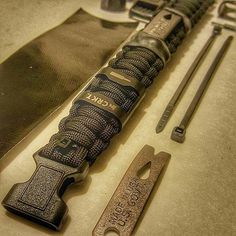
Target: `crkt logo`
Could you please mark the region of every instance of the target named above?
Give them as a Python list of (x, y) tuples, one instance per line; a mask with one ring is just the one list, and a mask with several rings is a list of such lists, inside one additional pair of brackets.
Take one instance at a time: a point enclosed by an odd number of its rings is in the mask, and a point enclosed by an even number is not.
[(102, 98), (97, 95), (91, 94), (92, 93), (87, 93), (86, 95), (86, 99), (87, 99), (102, 106), (103, 107), (107, 107), (113, 110), (114, 111), (117, 107), (117, 106), (107, 101), (103, 98)]

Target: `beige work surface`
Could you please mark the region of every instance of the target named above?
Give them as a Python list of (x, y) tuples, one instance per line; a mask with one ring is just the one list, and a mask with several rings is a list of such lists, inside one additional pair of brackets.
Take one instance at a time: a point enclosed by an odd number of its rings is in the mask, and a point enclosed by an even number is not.
[[(126, 170), (135, 156), (146, 143), (154, 147), (156, 152), (163, 151), (169, 152), (172, 156), (163, 178), (154, 191), (135, 233), (140, 236), (199, 235), (225, 236), (236, 235), (236, 88), (236, 38), (232, 43), (220, 66), (214, 76), (202, 101), (189, 126), (184, 144), (179, 144), (170, 140), (171, 130), (179, 123), (201, 80), (219, 48), (228, 35), (233, 33), (225, 31), (218, 38), (203, 64), (182, 99), (164, 131), (159, 134), (155, 133), (156, 124), (169, 100), (198, 52), (212, 32), (211, 22), (215, 13), (215, 7), (198, 25), (187, 38), (167, 66), (147, 93), (145, 98), (121, 133), (113, 139), (108, 149), (101, 155), (91, 169), (85, 181), (80, 185), (71, 187), (63, 197), (69, 208), (69, 215), (61, 232), (54, 232), (22, 218), (9, 213), (1, 206), (0, 211), (0, 236), (12, 236), (79, 235), (86, 236), (90, 234)], [(54, 0), (46, 1), (14, 0), (0, 0), (0, 61), (2, 61), (20, 47), (47, 30), (59, 24), (79, 8), (79, 0)], [(57, 126), (60, 119), (67, 115), (72, 98), (64, 107), (47, 119), (1, 160), (0, 187), (0, 201), (4, 197), (14, 183), (26, 181), (31, 175), (35, 167), (32, 154), (49, 141), (51, 135), (57, 131)]]

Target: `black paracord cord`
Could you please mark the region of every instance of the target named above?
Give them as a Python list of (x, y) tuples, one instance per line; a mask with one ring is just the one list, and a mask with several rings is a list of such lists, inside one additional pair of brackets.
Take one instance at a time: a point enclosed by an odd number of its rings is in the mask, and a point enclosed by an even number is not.
[(192, 26), (194, 26), (202, 16), (206, 10), (209, 6), (209, 4), (213, 3), (213, 0), (212, 1), (200, 0), (176, 0), (171, 2), (169, 6), (181, 12), (187, 16), (191, 19)]
[[(58, 133), (53, 136), (48, 144), (40, 151), (40, 155), (70, 166), (77, 167), (85, 159), (91, 164), (95, 161), (97, 156), (106, 149), (113, 136), (120, 132), (121, 126), (119, 120), (105, 111), (83, 101), (78, 99), (71, 108), (69, 116), (63, 119), (60, 123)], [(143, 47), (136, 47), (124, 46), (121, 52), (118, 53), (116, 57), (109, 62), (109, 67), (117, 70), (140, 81), (146, 88), (150, 86), (159, 73), (164, 67), (163, 61), (152, 51)], [(110, 98), (126, 112), (131, 110), (139, 95), (133, 88), (124, 86), (103, 78), (98, 74), (86, 91), (93, 92), (97, 92)], [(190, 18), (193, 26), (199, 20), (209, 5), (209, 1), (197, 0), (176, 0), (171, 3), (171, 7), (183, 13)], [(174, 53), (186, 35), (184, 25), (180, 25), (179, 29), (175, 29), (165, 42), (170, 52)], [(66, 148), (61, 148), (58, 142), (67, 142), (69, 139), (70, 145)]]

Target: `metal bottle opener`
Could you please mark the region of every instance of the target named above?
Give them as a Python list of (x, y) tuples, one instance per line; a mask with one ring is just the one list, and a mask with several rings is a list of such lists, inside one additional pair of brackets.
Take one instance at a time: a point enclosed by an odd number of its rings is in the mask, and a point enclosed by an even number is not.
[[(105, 234), (110, 231), (116, 232), (119, 236), (126, 236), (131, 235), (140, 216), (151, 193), (156, 182), (162, 171), (164, 167), (167, 163), (170, 158), (170, 154), (163, 152), (161, 152), (154, 156), (154, 148), (150, 146), (146, 145), (138, 154), (128, 169), (125, 175), (116, 190), (102, 215), (100, 219), (95, 227), (93, 231), (93, 236), (100, 236)], [(144, 179), (140, 178), (140, 175), (143, 170), (149, 167), (150, 169), (150, 174), (148, 178)]]

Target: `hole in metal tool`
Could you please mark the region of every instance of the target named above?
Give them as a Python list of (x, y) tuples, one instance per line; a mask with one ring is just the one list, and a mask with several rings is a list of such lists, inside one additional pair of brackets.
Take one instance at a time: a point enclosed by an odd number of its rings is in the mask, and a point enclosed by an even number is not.
[(120, 235), (118, 230), (115, 228), (108, 228), (105, 232), (105, 234), (103, 235), (108, 236), (116, 236)]
[(151, 165), (151, 161), (150, 161), (138, 170), (137, 175), (140, 179), (148, 179), (150, 174)]
[(168, 14), (163, 17), (167, 20), (171, 20), (172, 18), (172, 14)]

